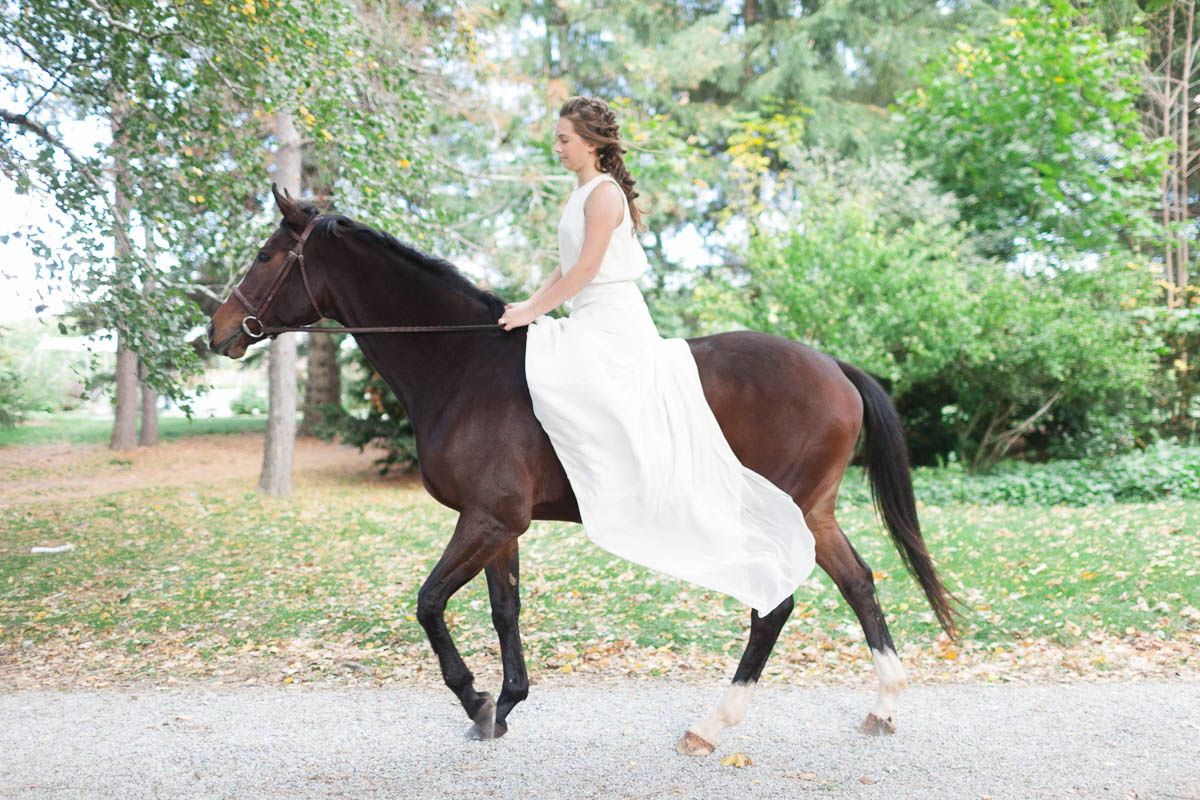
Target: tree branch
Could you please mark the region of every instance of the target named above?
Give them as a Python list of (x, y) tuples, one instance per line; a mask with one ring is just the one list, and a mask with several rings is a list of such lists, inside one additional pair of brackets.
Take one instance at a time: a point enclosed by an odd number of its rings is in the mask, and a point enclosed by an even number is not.
[(85, 0), (86, 4), (96, 11), (107, 24), (114, 28), (127, 32), (147, 41), (154, 41), (155, 39), (178, 35), (179, 31), (171, 30), (164, 30), (152, 33), (146, 32), (128, 23), (122, 22), (112, 17), (106, 9), (94, 0)]
[(22, 114), (18, 114), (0, 107), (0, 122), (17, 126), (31, 132), (65, 155), (93, 187), (108, 209), (114, 221), (113, 230), (115, 236), (128, 253), (134, 252), (127, 235), (128, 222), (121, 210), (113, 203), (103, 183), (89, 164), (78, 156), (64, 143), (43, 125)]

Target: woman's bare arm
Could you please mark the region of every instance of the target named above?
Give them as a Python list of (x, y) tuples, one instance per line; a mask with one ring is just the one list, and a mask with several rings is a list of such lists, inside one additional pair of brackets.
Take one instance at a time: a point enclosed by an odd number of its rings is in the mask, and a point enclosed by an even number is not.
[(552, 283), (547, 282), (528, 300), (509, 307), (504, 316), (506, 330), (525, 325), (573, 297), (589, 283), (597, 274), (612, 235), (624, 215), (624, 201), (619, 188), (613, 184), (606, 182), (591, 192), (584, 206), (585, 222), (585, 235), (580, 257), (564, 276), (558, 269), (559, 279)]
[(542, 283), (532, 295), (527, 300), (532, 303), (535, 302), (545, 294), (547, 290), (558, 282), (562, 277), (561, 266), (556, 266), (552, 272)]

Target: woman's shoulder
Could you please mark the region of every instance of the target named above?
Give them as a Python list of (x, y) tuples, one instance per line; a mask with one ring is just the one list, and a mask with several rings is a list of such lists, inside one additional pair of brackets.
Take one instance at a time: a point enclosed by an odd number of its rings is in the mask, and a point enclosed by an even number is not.
[(584, 203), (584, 210), (587, 215), (598, 215), (602, 217), (614, 217), (619, 220), (624, 211), (625, 195), (620, 186), (611, 178), (607, 180), (596, 180), (598, 185), (592, 188)]
[(587, 187), (587, 196), (585, 202), (590, 205), (594, 202), (610, 202), (614, 200), (618, 202), (624, 197), (624, 191), (612, 176), (605, 174), (595, 179), (593, 186)]

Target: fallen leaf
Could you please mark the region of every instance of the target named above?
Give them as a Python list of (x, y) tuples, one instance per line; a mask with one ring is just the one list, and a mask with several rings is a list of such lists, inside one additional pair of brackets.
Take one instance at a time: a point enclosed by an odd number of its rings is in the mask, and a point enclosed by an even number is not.
[(738, 752), (729, 755), (721, 759), (720, 764), (723, 766), (731, 766), (739, 768), (753, 765), (752, 760), (744, 753)]

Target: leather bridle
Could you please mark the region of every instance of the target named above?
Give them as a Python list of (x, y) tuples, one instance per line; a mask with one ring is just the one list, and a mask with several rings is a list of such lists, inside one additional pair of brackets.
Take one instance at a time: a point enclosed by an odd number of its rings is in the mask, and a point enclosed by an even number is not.
[[(285, 261), (262, 301), (257, 307), (251, 304), (242, 292), (239, 284), (233, 288), (232, 295), (249, 314), (242, 320), (241, 326), (246, 335), (254, 339), (258, 339), (270, 334), (267, 327), (262, 323), (261, 318), (276, 296), (295, 264), (299, 264), (305, 290), (308, 300), (319, 317), (323, 316), (312, 294), (304, 264), (303, 248), (320, 216), (314, 216), (298, 236), (289, 228), (285, 228), (296, 240)], [(249, 325), (252, 320), (258, 327), (258, 333), (254, 332)]]
[[(262, 301), (256, 307), (248, 300), (237, 284), (233, 289), (231, 295), (248, 313), (241, 322), (242, 331), (253, 340), (288, 332), (329, 333), (431, 333), (492, 330), (504, 331), (497, 323), (483, 324), (437, 325), (419, 326), (369, 326), (347, 327), (287, 326), (266, 326), (261, 320), (291, 272), (293, 267), (298, 264), (305, 292), (309, 302), (319, 319), (324, 317), (312, 291), (305, 266), (303, 248), (320, 217), (316, 215), (298, 235), (285, 225), (285, 229), (294, 237), (296, 241)], [(252, 329), (252, 324), (258, 328), (257, 332)]]

